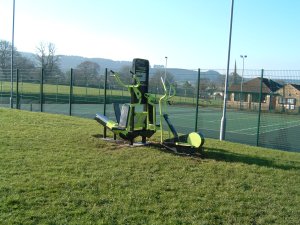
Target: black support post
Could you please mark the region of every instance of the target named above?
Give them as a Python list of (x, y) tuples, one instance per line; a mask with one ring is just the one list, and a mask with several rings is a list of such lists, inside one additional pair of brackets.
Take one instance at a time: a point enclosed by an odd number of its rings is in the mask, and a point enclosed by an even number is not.
[(73, 91), (73, 70), (71, 67), (70, 76), (70, 86), (69, 101), (69, 116), (73, 115), (72, 114), (72, 107)]
[(42, 67), (41, 73), (40, 88), (40, 111), (43, 112), (43, 107), (44, 95), (43, 91), (44, 83), (44, 70)]
[(20, 102), (19, 87), (19, 69), (17, 69), (16, 74), (17, 72), (16, 77), (16, 108), (19, 109), (20, 109)]
[(257, 132), (257, 136), (256, 145), (259, 146), (259, 140), (260, 130), (261, 114), (261, 107), (262, 95), (262, 91), (263, 79), (264, 71), (262, 68), (261, 73), (260, 85), (259, 100), (259, 108), (258, 117)]
[[(103, 111), (103, 115), (107, 116), (106, 115), (106, 109), (107, 93), (107, 82), (108, 70), (106, 67), (105, 71), (105, 75), (104, 90), (104, 102)], [(107, 132), (107, 130), (105, 126), (104, 125), (103, 136), (105, 138), (106, 138)]]

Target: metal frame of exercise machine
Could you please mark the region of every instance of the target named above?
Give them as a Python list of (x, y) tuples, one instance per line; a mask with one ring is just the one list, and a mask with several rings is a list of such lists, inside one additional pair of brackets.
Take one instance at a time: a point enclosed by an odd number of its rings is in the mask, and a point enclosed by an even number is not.
[[(132, 72), (133, 83), (129, 85), (123, 83), (118, 73), (111, 71), (112, 75), (120, 85), (127, 88), (131, 95), (130, 103), (122, 105), (121, 110), (118, 104), (114, 104), (114, 108), (116, 117), (116, 121), (111, 120), (103, 114), (96, 114), (95, 118), (99, 123), (113, 132), (114, 136), (118, 135), (123, 139), (129, 141), (132, 146), (135, 138), (139, 136), (142, 136), (142, 143), (146, 145), (146, 139), (151, 137), (157, 130), (161, 130), (160, 140), (160, 144), (166, 148), (177, 153), (185, 153), (192, 154), (203, 149), (204, 139), (203, 135), (199, 132), (193, 132), (186, 135), (179, 135), (171, 122), (167, 113), (167, 106), (171, 99), (177, 93), (173, 85), (169, 84), (169, 89), (168, 91), (164, 80), (161, 78), (164, 94), (159, 99), (159, 112), (160, 118), (159, 125), (156, 124), (156, 105), (157, 101), (155, 95), (148, 93), (149, 79), (149, 61), (147, 60), (137, 58), (133, 60), (131, 74)], [(168, 131), (172, 133), (174, 137), (170, 137), (164, 140), (164, 122), (168, 127)]]

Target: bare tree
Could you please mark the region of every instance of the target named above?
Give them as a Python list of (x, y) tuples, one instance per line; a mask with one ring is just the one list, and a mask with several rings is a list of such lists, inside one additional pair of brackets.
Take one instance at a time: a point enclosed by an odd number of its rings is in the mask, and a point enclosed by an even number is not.
[[(161, 77), (163, 77), (164, 79), (165, 74), (165, 70), (161, 69), (157, 69), (153, 75), (153, 77), (152, 75), (149, 82), (150, 84), (150, 88), (151, 92), (159, 93), (163, 93), (162, 85), (161, 81)], [(170, 83), (174, 84), (175, 79), (172, 73), (167, 72), (166, 75), (166, 79), (168, 83)]]
[(49, 78), (56, 75), (61, 75), (61, 71), (59, 67), (59, 58), (56, 54), (56, 49), (54, 44), (52, 43), (45, 43), (41, 42), (37, 48), (37, 52), (36, 57), (39, 63), (39, 66), (43, 68), (45, 73), (45, 78)]
[[(0, 68), (5, 76), (6, 77), (10, 76), (11, 62), (11, 52), (12, 46), (10, 42), (4, 40), (0, 40)], [(15, 60), (14, 61), (14, 67), (17, 68), (24, 70), (22, 71), (32, 69), (34, 68), (34, 64), (31, 60), (27, 58), (22, 56), (17, 50), (15, 47), (13, 52)], [(22, 73), (22, 74), (26, 74), (26, 71)]]
[(132, 74), (130, 73), (131, 69), (131, 66), (127, 65), (124, 66), (123, 65), (119, 71), (120, 75), (120, 76), (122, 80), (125, 84), (132, 84), (133, 80), (132, 78)]
[(7, 41), (1, 40), (0, 43), (0, 65), (1, 69), (6, 70), (4, 69), (9, 69), (10, 67), (11, 48), (12, 48), (11, 44)]

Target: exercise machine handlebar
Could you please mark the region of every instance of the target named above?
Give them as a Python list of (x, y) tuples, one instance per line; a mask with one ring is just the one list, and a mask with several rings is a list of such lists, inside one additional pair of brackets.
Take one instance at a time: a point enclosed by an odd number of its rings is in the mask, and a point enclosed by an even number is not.
[[(142, 99), (142, 94), (139, 88), (141, 84), (139, 80), (136, 75), (137, 74), (133, 74), (133, 79), (134, 79), (136, 84), (130, 85), (125, 84), (121, 79), (120, 76), (121, 75), (117, 73), (112, 70), (109, 71), (113, 74), (111, 76), (115, 77), (116, 80), (118, 84), (126, 88), (130, 91), (130, 90), (134, 90), (133, 91), (135, 95), (138, 100), (138, 104), (140, 104)], [(132, 71), (131, 72), (132, 74)]]
[(135, 80), (136, 84), (134, 85), (128, 85), (126, 84), (121, 80), (120, 75), (119, 73), (115, 72), (112, 70), (109, 71), (112, 73), (111, 76), (115, 77), (115, 78), (120, 85), (126, 88), (130, 88), (134, 87), (138, 88), (140, 86), (140, 82), (136, 75), (137, 74), (135, 74), (131, 71), (130, 71), (133, 75), (133, 79)]

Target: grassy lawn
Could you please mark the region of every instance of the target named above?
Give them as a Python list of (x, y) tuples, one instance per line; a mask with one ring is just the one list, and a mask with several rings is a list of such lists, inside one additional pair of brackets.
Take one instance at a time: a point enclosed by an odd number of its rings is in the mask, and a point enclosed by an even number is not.
[[(70, 89), (69, 85), (43, 84), (43, 93), (46, 95), (50, 95), (54, 96), (58, 95), (61, 99), (64, 95), (67, 99), (70, 93)], [(91, 87), (73, 86), (73, 96), (87, 96), (87, 102), (89, 98), (100, 96), (104, 96), (104, 89)], [(40, 95), (41, 87), (39, 83), (29, 83), (23, 82), (25, 83), (19, 83), (19, 92), (23, 95), (31, 95), (32, 97), (36, 96), (38, 98)], [(174, 96), (171, 100), (175, 103), (181, 103), (191, 105), (196, 105), (196, 97), (178, 96)], [(107, 96), (125, 96), (129, 98), (130, 94), (126, 88), (123, 88), (123, 90), (119, 90), (107, 89)], [(211, 100), (200, 99), (199, 102), (200, 105), (205, 106), (222, 107), (222, 100), (217, 100), (209, 99)], [(1, 82), (0, 95), (4, 94), (9, 95), (11, 86), (10, 82)], [(155, 95), (158, 101), (161, 96), (160, 94)], [(16, 83), (14, 83), (14, 90), (16, 90)]]
[(130, 147), (104, 141), (97, 136), (102, 133), (102, 129), (95, 121), (80, 118), (21, 111), (0, 108), (0, 224), (294, 224), (299, 224), (300, 218), (300, 154), (266, 149), (208, 139), (205, 144), (205, 152), (201, 158), (178, 156), (162, 150), (157, 147)]

